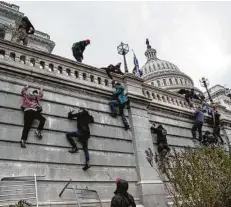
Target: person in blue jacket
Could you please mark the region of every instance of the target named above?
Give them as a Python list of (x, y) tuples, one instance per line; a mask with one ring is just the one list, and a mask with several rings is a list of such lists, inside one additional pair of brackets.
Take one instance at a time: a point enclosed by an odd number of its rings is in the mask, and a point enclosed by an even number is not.
[(113, 81), (113, 87), (116, 89), (114, 93), (113, 94), (113, 100), (110, 101), (109, 104), (111, 111), (110, 117), (111, 116), (115, 118), (117, 117), (117, 108), (119, 108), (119, 113), (122, 119), (123, 125), (124, 123), (125, 130), (128, 130), (130, 127), (124, 114), (124, 108), (127, 102), (128, 102), (128, 98), (127, 97), (124, 93), (124, 88), (120, 83), (116, 83), (116, 85)]

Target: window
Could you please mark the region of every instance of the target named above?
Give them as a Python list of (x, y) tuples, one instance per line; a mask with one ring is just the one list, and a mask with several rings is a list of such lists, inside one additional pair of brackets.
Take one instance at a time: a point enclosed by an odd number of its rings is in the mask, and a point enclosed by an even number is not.
[(155, 64), (153, 64), (153, 69), (156, 70)]
[(34, 67), (35, 65), (35, 60), (36, 59), (32, 58), (30, 60), (30, 65)]
[(165, 70), (165, 66), (163, 62), (162, 65)]
[(54, 65), (53, 64), (49, 64), (48, 68), (49, 66), (49, 71), (54, 71)]
[(178, 86), (178, 80), (179, 79), (175, 78), (175, 82)]
[(44, 69), (45, 67), (45, 62), (44, 61), (40, 61), (40, 69)]
[(159, 88), (161, 85), (159, 80), (157, 80), (157, 84)]
[(108, 80), (106, 79), (103, 81), (105, 82), (105, 86), (108, 86)]
[(92, 75), (90, 75), (90, 78), (91, 82), (94, 82), (94, 76)]
[(163, 79), (164, 86), (166, 86), (167, 85), (166, 80), (167, 79)]
[(170, 86), (171, 85), (173, 84), (171, 79), (169, 79)]
[(154, 85), (154, 82), (151, 82), (151, 85)]
[(98, 84), (101, 84), (101, 79), (102, 78), (98, 77)]
[(5, 55), (5, 51), (4, 50), (0, 50), (0, 58), (4, 59)]
[(157, 63), (158, 70), (159, 69), (161, 69), (160, 65)]
[(149, 72), (151, 72), (151, 66), (149, 64)]
[(183, 82), (181, 78), (180, 81), (183, 86)]

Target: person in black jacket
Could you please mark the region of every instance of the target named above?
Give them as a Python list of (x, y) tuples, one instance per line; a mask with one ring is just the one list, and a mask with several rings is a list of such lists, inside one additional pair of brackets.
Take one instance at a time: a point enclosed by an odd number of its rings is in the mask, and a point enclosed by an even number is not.
[(27, 46), (28, 42), (28, 34), (34, 34), (35, 30), (33, 26), (28, 18), (29, 17), (24, 16), (21, 20), (17, 26), (16, 31), (16, 43), (18, 43), (18, 44), (22, 41), (24, 46)]
[(111, 74), (112, 73), (116, 73), (122, 75), (123, 75), (123, 73), (120, 68), (121, 67), (121, 63), (116, 64), (115, 66), (111, 64), (107, 67), (105, 68), (100, 68), (105, 70), (107, 74), (110, 79), (114, 79), (113, 78)]
[(151, 128), (150, 128), (152, 133), (156, 133), (157, 135), (157, 139), (158, 153), (162, 155), (164, 158), (170, 150), (169, 146), (168, 145), (166, 136), (167, 134), (167, 130), (162, 127), (164, 126), (160, 125), (156, 128), (155, 129), (155, 124), (153, 124)]
[(213, 135), (213, 134), (208, 131), (205, 131), (205, 133), (202, 138), (202, 142), (201, 143), (205, 146), (207, 146), (213, 144), (217, 144), (218, 141), (216, 137), (214, 136)]
[(136, 205), (133, 196), (127, 192), (129, 186), (127, 181), (119, 178), (116, 181), (117, 187), (115, 192), (113, 193), (115, 194), (112, 199), (111, 202), (111, 207), (136, 207)]
[(90, 40), (87, 39), (87, 40), (82, 41), (74, 43), (72, 46), (72, 49), (73, 55), (78, 62), (82, 62), (83, 58), (83, 53), (86, 47), (86, 46), (90, 44)]
[(90, 137), (90, 130), (88, 124), (93, 123), (94, 123), (94, 119), (93, 116), (90, 115), (88, 111), (87, 112), (84, 108), (80, 108), (78, 113), (73, 114), (73, 110), (68, 113), (68, 119), (78, 118), (77, 119), (77, 126), (78, 130), (76, 131), (67, 133), (66, 136), (70, 144), (72, 145), (72, 149), (68, 151), (71, 153), (76, 153), (78, 152), (78, 148), (73, 138), (73, 137), (77, 137), (82, 145), (85, 154), (85, 158), (86, 160), (85, 165), (83, 168), (83, 170), (88, 170), (86, 169), (90, 168), (89, 162), (90, 158), (88, 150), (88, 140)]
[(212, 115), (213, 119), (214, 128), (213, 129), (213, 133), (217, 140), (218, 140), (219, 137), (220, 140), (222, 145), (223, 143), (224, 145), (224, 142), (221, 136), (220, 131), (220, 115), (218, 111), (217, 111), (215, 107), (214, 107)]

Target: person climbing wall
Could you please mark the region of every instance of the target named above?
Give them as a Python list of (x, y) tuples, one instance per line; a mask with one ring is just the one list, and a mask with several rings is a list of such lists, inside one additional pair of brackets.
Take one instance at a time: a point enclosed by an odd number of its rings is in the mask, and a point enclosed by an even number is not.
[(72, 49), (73, 55), (78, 62), (82, 62), (83, 58), (83, 53), (86, 48), (86, 46), (90, 44), (90, 40), (87, 39), (87, 40), (82, 41), (74, 43), (72, 46)]
[(200, 105), (194, 113), (195, 121), (191, 131), (192, 131), (193, 139), (194, 142), (196, 139), (196, 132), (198, 129), (199, 135), (199, 141), (202, 141), (202, 129), (204, 121), (204, 114), (202, 110), (202, 108)]
[(128, 99), (126, 95), (124, 94), (124, 90), (125, 90), (123, 86), (119, 83), (114, 83), (113, 81), (113, 87), (116, 89), (114, 93), (113, 94), (113, 100), (110, 101), (109, 104), (111, 111), (110, 117), (111, 116), (115, 118), (117, 117), (117, 108), (119, 108), (119, 115), (121, 116), (123, 124), (124, 124), (125, 130), (131, 129), (126, 118), (124, 114), (124, 108), (127, 103), (128, 103)]
[(165, 157), (166, 156), (169, 151), (170, 153), (170, 149), (168, 145), (166, 135), (167, 135), (167, 131), (161, 124), (156, 128), (155, 129), (155, 124), (153, 124), (150, 129), (152, 133), (156, 133), (157, 135), (157, 139), (158, 153), (163, 157)]
[(83, 108), (80, 108), (78, 112), (79, 113), (73, 113), (73, 111), (70, 111), (68, 114), (68, 119), (78, 118), (77, 119), (77, 131), (70, 132), (66, 134), (66, 138), (67, 138), (72, 147), (72, 149), (68, 151), (71, 153), (76, 153), (78, 152), (78, 148), (73, 138), (73, 137), (77, 137), (82, 145), (85, 156), (85, 166), (82, 168), (84, 171), (90, 168), (90, 163), (89, 165), (90, 158), (88, 148), (88, 140), (90, 137), (90, 130), (88, 125), (91, 123), (94, 123), (94, 119), (92, 115), (90, 115), (88, 111)]
[(23, 99), (23, 103), (21, 107), (21, 108), (24, 112), (24, 125), (22, 133), (22, 135), (20, 143), (22, 148), (26, 148), (25, 142), (27, 141), (28, 134), (34, 119), (36, 119), (40, 121), (38, 128), (35, 132), (35, 133), (40, 140), (42, 137), (41, 132), (43, 129), (46, 119), (41, 115), (42, 109), (42, 108), (39, 103), (40, 100), (43, 96), (43, 88), (40, 88), (40, 90), (35, 90), (32, 92), (28, 93), (28, 89), (29, 87), (28, 85), (24, 87), (21, 92)]
[(34, 34), (35, 30), (33, 26), (28, 18), (29, 17), (24, 16), (19, 22), (17, 26), (16, 24), (16, 30), (14, 36), (15, 39), (16, 37), (16, 43), (20, 44), (21, 40), (22, 41), (24, 46), (27, 46), (28, 42), (28, 37), (29, 33), (30, 35)]
[(115, 194), (112, 198), (111, 203), (111, 207), (136, 207), (135, 201), (132, 195), (127, 192), (129, 187), (128, 183), (127, 181), (123, 179), (118, 178), (117, 177), (116, 182), (117, 187), (115, 192), (113, 193)]
[(216, 137), (214, 136), (213, 135), (213, 134), (208, 131), (205, 131), (204, 135), (203, 135), (201, 143), (205, 146), (207, 146), (217, 144), (218, 141)]
[(123, 73), (120, 68), (121, 67), (121, 63), (116, 64), (115, 66), (111, 64), (107, 67), (105, 68), (100, 68), (105, 70), (107, 74), (110, 79), (113, 79), (112, 75), (111, 74), (111, 73), (115, 73), (118, 74), (123, 75)]
[(217, 141), (219, 137), (221, 144), (224, 144), (224, 142), (221, 136), (220, 131), (220, 115), (218, 111), (217, 111), (215, 106), (214, 105), (212, 113), (213, 123), (213, 135), (216, 137)]

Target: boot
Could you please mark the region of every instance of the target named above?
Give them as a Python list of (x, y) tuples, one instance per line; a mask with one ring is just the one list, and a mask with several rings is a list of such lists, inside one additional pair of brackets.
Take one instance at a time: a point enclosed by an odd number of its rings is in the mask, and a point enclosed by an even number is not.
[(125, 129), (126, 131), (130, 129), (130, 126), (129, 125), (125, 125)]
[(40, 130), (36, 130), (35, 132), (36, 136), (40, 139), (42, 139), (42, 135)]
[(114, 118), (118, 117), (117, 116), (117, 114), (115, 113), (110, 113), (110, 116)]
[(78, 152), (78, 148), (76, 147), (72, 147), (72, 149), (67, 151), (70, 153), (77, 153)]
[(81, 168), (85, 171), (89, 169), (91, 167), (88, 162), (87, 162), (83, 168)]
[(26, 141), (22, 140), (21, 139), (20, 144), (22, 148), (26, 148), (25, 142)]

